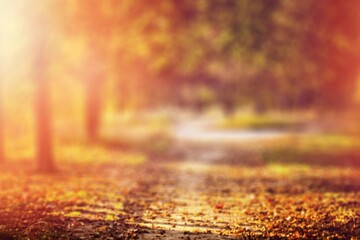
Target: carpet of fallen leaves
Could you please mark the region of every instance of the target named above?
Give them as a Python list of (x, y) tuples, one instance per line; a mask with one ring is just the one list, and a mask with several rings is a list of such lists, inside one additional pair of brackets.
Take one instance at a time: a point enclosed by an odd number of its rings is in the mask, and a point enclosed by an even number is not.
[(139, 161), (135, 164), (129, 164), (136, 154), (123, 152), (114, 148), (106, 161), (95, 161), (102, 158), (101, 152), (91, 157), (91, 162), (59, 162), (59, 172), (52, 175), (33, 173), (29, 162), (1, 164), (0, 183), (0, 239), (192, 239), (287, 238), (297, 239), (303, 238), (359, 239), (360, 233), (360, 166), (341, 165), (341, 157), (338, 164), (329, 165), (289, 163), (265, 163), (261, 151), (242, 149), (229, 149), (224, 147), (179, 145), (162, 155), (149, 155), (146, 161)]

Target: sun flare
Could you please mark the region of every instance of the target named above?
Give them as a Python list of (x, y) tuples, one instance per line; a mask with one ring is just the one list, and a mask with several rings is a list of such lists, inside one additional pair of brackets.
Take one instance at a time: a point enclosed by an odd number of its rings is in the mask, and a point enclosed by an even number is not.
[(1, 63), (7, 67), (10, 67), (16, 64), (19, 64), (19, 60), (23, 59), (29, 55), (30, 47), (29, 47), (31, 35), (31, 29), (28, 25), (28, 20), (26, 17), (25, 1), (21, 0), (5, 1), (1, 0), (0, 5), (0, 20), (1, 24), (0, 29), (0, 35), (1, 59)]

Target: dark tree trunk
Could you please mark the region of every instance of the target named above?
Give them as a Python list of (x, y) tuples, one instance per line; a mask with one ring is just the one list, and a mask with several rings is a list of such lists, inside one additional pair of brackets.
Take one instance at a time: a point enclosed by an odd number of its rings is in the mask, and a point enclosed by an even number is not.
[[(4, 162), (5, 157), (4, 150), (4, 124), (3, 126), (4, 118), (2, 100), (2, 89), (1, 78), (0, 81), (0, 163)], [(0, 79), (2, 76), (0, 72), (0, 74)]]
[(104, 66), (104, 52), (101, 48), (99, 42), (93, 39), (89, 43), (89, 49), (87, 62), (86, 66), (87, 68), (86, 72), (85, 87), (86, 94), (85, 105), (85, 124), (87, 136), (89, 141), (93, 142), (99, 139), (99, 136), (101, 124), (102, 109), (103, 105), (102, 99), (103, 95), (102, 93), (105, 79)]
[[(2, 163), (5, 161), (4, 144), (4, 120), (3, 103), (2, 99), (3, 95), (2, 96), (3, 90), (3, 78), (4, 76), (2, 67), (4, 66), (3, 61), (5, 57), (4, 58), (0, 51), (0, 163)], [(2, 26), (0, 26), (0, 48), (2, 51), (4, 44), (3, 40), (2, 42), (4, 32)], [(2, 12), (4, 11), (0, 11), (0, 14), (4, 13)]]
[(86, 130), (88, 139), (92, 142), (98, 140), (101, 123), (102, 105), (102, 83), (103, 79), (101, 79), (101, 74), (96, 74), (89, 77), (86, 82), (86, 114), (85, 118)]
[(38, 46), (35, 65), (34, 68), (36, 72), (35, 77), (35, 81), (37, 85), (35, 108), (36, 110), (37, 144), (37, 166), (39, 171), (44, 172), (51, 172), (55, 171), (55, 166), (53, 156), (52, 130), (51, 121), (50, 96), (49, 80), (47, 74), (47, 70), (48, 60), (46, 55), (47, 53), (46, 41), (42, 41)]

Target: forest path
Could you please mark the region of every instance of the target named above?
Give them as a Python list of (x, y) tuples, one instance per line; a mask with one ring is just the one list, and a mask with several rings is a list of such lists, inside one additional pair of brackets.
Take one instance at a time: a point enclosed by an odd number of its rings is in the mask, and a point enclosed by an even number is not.
[[(359, 211), (359, 207), (346, 206), (346, 201), (353, 202), (359, 193), (360, 185), (354, 182), (359, 176), (359, 169), (354, 170), (336, 167), (317, 167), (294, 164), (266, 164), (261, 148), (281, 138), (291, 137), (293, 134), (277, 131), (242, 131), (226, 132), (206, 129), (206, 122), (197, 121), (180, 125), (173, 131), (177, 140), (171, 151), (170, 158), (154, 160), (145, 174), (147, 178), (139, 185), (146, 186), (142, 190), (141, 202), (142, 216), (137, 223), (146, 229), (141, 238), (148, 239), (231, 239), (241, 237), (257, 238), (266, 236), (295, 238), (316, 236), (325, 230), (330, 235), (340, 229), (344, 232), (348, 231), (350, 222), (345, 216), (345, 212), (354, 214)], [(327, 220), (329, 214), (341, 220), (343, 224), (337, 230), (328, 228), (332, 223)], [(337, 207), (346, 207), (346, 211), (333, 210)]]
[(222, 145), (232, 143), (244, 145), (250, 141), (258, 142), (262, 140), (273, 140), (276, 138), (289, 136), (291, 133), (283, 130), (269, 129), (263, 129), (259, 130), (251, 129), (231, 129), (227, 130), (215, 128), (217, 122), (221, 121), (218, 119), (199, 118), (199, 119), (187, 120), (179, 123), (173, 127), (173, 137), (180, 142), (207, 143), (214, 143), (218, 145)]

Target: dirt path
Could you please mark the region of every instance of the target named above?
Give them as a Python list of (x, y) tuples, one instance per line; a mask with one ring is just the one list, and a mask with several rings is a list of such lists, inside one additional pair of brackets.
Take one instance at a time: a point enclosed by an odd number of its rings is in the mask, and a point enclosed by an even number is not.
[(257, 131), (255, 130), (227, 130), (215, 129), (211, 126), (214, 126), (214, 122), (221, 121), (219, 120), (198, 119), (200, 120), (190, 120), (182, 122), (173, 127), (173, 134), (175, 138), (179, 141), (183, 142), (202, 143), (213, 143), (222, 145), (232, 143), (242, 144), (246, 143), (250, 141), (255, 143), (264, 140), (273, 140), (277, 138), (285, 137), (294, 134), (289, 132), (278, 130), (271, 129), (265, 130), (265, 129)]
[[(136, 197), (138, 201), (137, 205), (141, 212), (138, 222), (139, 226), (145, 230), (140, 237), (146, 239), (220, 239), (273, 237), (299, 238), (340, 237), (359, 236), (360, 212), (360, 197), (359, 170), (339, 167), (326, 167), (298, 165), (268, 165), (263, 161), (261, 151), (253, 146), (270, 137), (269, 133), (251, 136), (251, 143), (242, 141), (234, 148), (234, 135), (238, 139), (244, 140), (239, 132), (225, 139), (227, 135), (218, 134), (222, 142), (201, 142), (199, 135), (203, 134), (200, 130), (193, 135), (199, 138), (184, 139), (180, 133), (178, 144), (174, 147), (170, 158), (151, 162), (145, 174), (146, 178), (138, 184), (143, 186)], [(271, 137), (280, 137), (278, 132)], [(187, 129), (181, 129), (182, 133)]]

